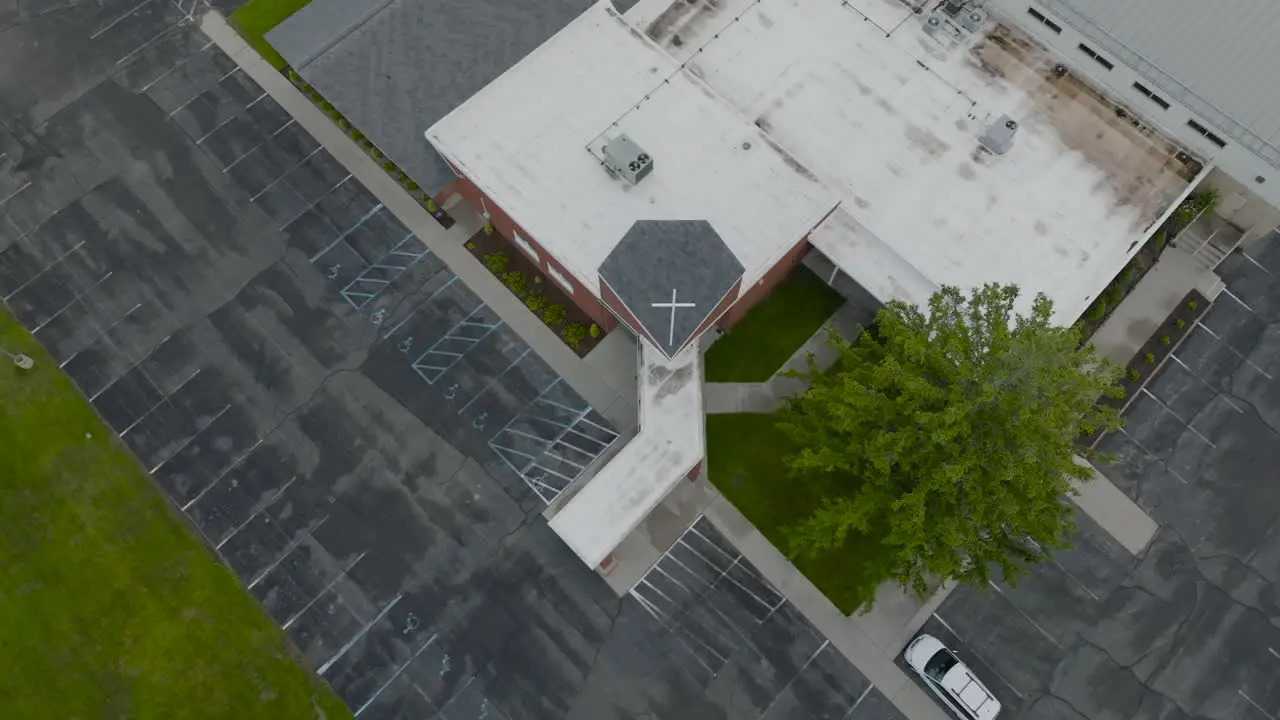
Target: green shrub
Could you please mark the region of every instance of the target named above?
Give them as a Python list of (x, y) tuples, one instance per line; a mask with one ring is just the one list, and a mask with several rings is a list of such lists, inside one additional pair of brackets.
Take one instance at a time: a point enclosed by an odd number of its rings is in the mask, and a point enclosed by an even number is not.
[(361, 132), (357, 130), (352, 130), (351, 137), (358, 142), (365, 141), (365, 136)]
[(1099, 321), (1105, 316), (1107, 309), (1107, 302), (1103, 299), (1099, 298), (1089, 309), (1087, 315), (1088, 319), (1095, 321)]
[(1198, 307), (1198, 303), (1195, 301), (1189, 301), (1187, 304), (1187, 308), (1191, 311), (1196, 311)]
[(592, 323), (588, 329), (588, 334), (593, 338), (599, 338), (601, 331), (600, 327), (596, 323)]
[(1143, 356), (1143, 360), (1148, 364), (1154, 364), (1155, 360), (1153, 353), (1148, 352)]
[(1118, 305), (1124, 296), (1124, 289), (1122, 285), (1118, 283), (1112, 283), (1104, 291), (1101, 299), (1108, 305), (1114, 307)]
[(557, 304), (550, 304), (542, 311), (542, 320), (548, 325), (554, 327), (563, 323), (567, 315), (565, 308)]
[(586, 328), (582, 325), (578, 323), (573, 323), (566, 326), (562, 332), (562, 337), (568, 346), (575, 349), (580, 345), (587, 332)]
[(475, 242), (473, 241), (467, 241), (469, 242), (465, 243), (465, 247), (469, 250), (475, 250), (477, 246)]
[(1133, 381), (1137, 381), (1141, 378), (1140, 372), (1136, 369), (1131, 369), (1128, 373), (1128, 377)]
[(528, 292), (522, 272), (513, 270), (502, 274), (501, 278), (504, 284), (518, 297), (524, 299), (528, 294)]
[(525, 300), (525, 304), (530, 310), (536, 314), (538, 313), (546, 306), (547, 302), (544, 296), (536, 292), (531, 292)]
[(290, 69), (287, 71), (287, 75), (291, 82), (295, 83), (295, 84), (300, 82), (301, 78), (296, 71)]
[(1186, 324), (1183, 319), (1179, 318), (1175, 320), (1175, 326), (1179, 329), (1184, 329)]
[(543, 283), (545, 278), (544, 277), (540, 275), (536, 275), (533, 280), (535, 284), (541, 284)]
[[(495, 275), (501, 275), (507, 268), (510, 262), (509, 256), (505, 252), (499, 251), (485, 254), (483, 261), (486, 267)], [(474, 248), (474, 243), (469, 244)]]
[(389, 173), (394, 173), (396, 167), (394, 163), (390, 161), (386, 161), (383, 165), (384, 170)]
[(350, 128), (350, 124), (344, 117), (339, 117), (337, 120), (338, 127), (344, 131), (348, 131)]
[(1159, 338), (1159, 342), (1163, 345), (1167, 346), (1171, 344), (1171, 337), (1166, 335)]
[[(374, 160), (382, 160), (382, 151), (377, 148), (374, 148), (372, 153), (370, 153), (373, 157)], [(371, 145), (374, 143), (368, 143)]]
[(1151, 240), (1151, 244), (1154, 249), (1161, 252), (1165, 247), (1167, 243), (1167, 233), (1162, 229), (1155, 234)]
[(406, 189), (412, 192), (419, 190), (419, 185), (414, 182), (411, 179), (406, 186)]

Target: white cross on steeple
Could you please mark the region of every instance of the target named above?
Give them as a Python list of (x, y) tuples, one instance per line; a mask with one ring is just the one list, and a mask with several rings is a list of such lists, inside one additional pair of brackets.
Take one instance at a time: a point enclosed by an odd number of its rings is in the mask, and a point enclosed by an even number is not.
[(677, 290), (673, 288), (671, 301), (668, 303), (652, 303), (652, 307), (657, 308), (669, 308), (671, 311), (668, 346), (674, 345), (674, 328), (676, 308), (692, 308), (696, 307), (696, 303), (683, 303), (677, 302)]

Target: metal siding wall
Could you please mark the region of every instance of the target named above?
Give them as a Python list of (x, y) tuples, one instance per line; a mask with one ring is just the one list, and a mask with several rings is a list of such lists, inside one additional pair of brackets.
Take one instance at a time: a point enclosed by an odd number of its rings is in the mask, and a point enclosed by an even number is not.
[[(1067, 20), (1104, 49), (1122, 57), (1124, 49), (1137, 54), (1175, 81), (1162, 89), (1178, 97), (1178, 83), (1253, 134), (1275, 145), (1280, 139), (1280, 84), (1274, 81), (1276, 37), (1280, 37), (1280, 1), (1274, 0), (1108, 0), (1040, 0), (1040, 4)], [(999, 0), (997, 4), (1011, 13), (1024, 13), (1030, 2)]]

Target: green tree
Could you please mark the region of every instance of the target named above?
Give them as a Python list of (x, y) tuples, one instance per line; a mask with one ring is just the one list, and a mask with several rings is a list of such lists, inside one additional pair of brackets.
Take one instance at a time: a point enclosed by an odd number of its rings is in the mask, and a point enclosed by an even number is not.
[(1092, 456), (1073, 442), (1081, 433), (1120, 426), (1117, 410), (1096, 404), (1103, 394), (1117, 394), (1120, 370), (1095, 354), (1092, 346), (1079, 347), (1079, 330), (1052, 324), (1050, 300), (1038, 295), (1028, 316), (1013, 312), (1018, 290), (1013, 286), (987, 285), (966, 298), (958, 288), (944, 287), (931, 298), (928, 313), (901, 303), (890, 303), (879, 313), (874, 327), (851, 343), (832, 337), (840, 356), (831, 372), (821, 373), (811, 362), (809, 390), (790, 399), (779, 415), (779, 427), (799, 449), (786, 460), (794, 482), (814, 483), (825, 501), (809, 518), (789, 530), (792, 554), (818, 556), (853, 541), (867, 545), (874, 569), (863, 592), (865, 608), (874, 596), (876, 575), (924, 594), (929, 580), (953, 578), (984, 586), (996, 567), (1010, 580), (1053, 548), (1062, 548), (1073, 528), (1070, 509), (1061, 496), (1071, 492), (1070, 479), (1088, 480), (1092, 473), (1074, 462), (1074, 455)]

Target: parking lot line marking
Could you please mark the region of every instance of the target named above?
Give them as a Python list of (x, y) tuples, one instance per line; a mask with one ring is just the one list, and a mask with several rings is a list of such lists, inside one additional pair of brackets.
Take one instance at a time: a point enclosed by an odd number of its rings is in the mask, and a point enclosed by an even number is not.
[[(352, 226), (343, 231), (328, 245), (310, 257), (309, 261), (314, 264), (319, 258), (345, 240), (345, 238), (360, 227), (368, 220), (384, 208), (383, 204), (379, 201), (374, 207), (367, 212)], [(338, 186), (336, 186), (325, 193), (326, 195)]]
[(402, 675), (405, 670), (437, 639), (438, 634), (434, 634), (417, 650), (416, 650), (408, 660), (397, 669), (395, 673), (375, 691), (373, 695), (354, 712), (354, 717), (358, 717), (380, 696), (383, 691)]
[(1255, 708), (1270, 720), (1277, 720), (1276, 716), (1272, 714), (1265, 709), (1244, 692), (1243, 689), (1237, 691), (1240, 696), (1245, 699), (1245, 701)]
[(287, 481), (261, 507), (251, 513), (249, 517), (243, 522), (237, 526), (225, 537), (216, 544), (215, 551), (219, 550), (245, 527), (283, 495), (296, 479), (299, 477), (295, 475)]
[(142, 1), (104, 26), (89, 35), (89, 40), (94, 40), (133, 14), (138, 10), (155, 1), (153, 0), (142, 0)]
[(325, 515), (306, 529), (287, 545), (279, 557), (257, 575), (245, 588), (252, 589), (274, 570), (304, 542), (312, 533), (326, 522), (329, 516)]
[(116, 62), (117, 66), (124, 64), (134, 56), (144, 50), (162, 37), (181, 25), (181, 20), (179, 20), (163, 30), (141, 45), (136, 48)]
[(957, 637), (960, 637), (951, 626), (939, 615), (935, 611), (932, 615), (939, 623), (951, 633)]
[(31, 331), (33, 336), (37, 333), (50, 322), (54, 320), (72, 305), (79, 301), (84, 295), (95, 289), (112, 275), (114, 271), (109, 271), (101, 278), (90, 286), (90, 287), (76, 293), (72, 299), (46, 320), (42, 322)]
[(761, 712), (760, 717), (764, 717), (768, 715), (769, 711), (782, 697), (785, 692), (795, 681), (799, 676), (831, 642), (825, 638), (823, 642), (800, 667), (790, 680), (782, 687), (774, 698), (765, 709)]
[(2, 199), (0, 199), (0, 205), (4, 205), (8, 201), (24, 190), (31, 186), (32, 182), (28, 181), (21, 186), (7, 195)]
[(368, 553), (364, 551), (351, 561), (345, 568), (341, 569), (331, 581), (299, 610), (284, 623), (281, 625), (281, 629), (286, 630), (321, 598), (331, 590), (336, 584), (340, 580), (348, 574)]
[(1273, 379), (1271, 375), (1263, 370), (1233, 347), (1211, 329), (1204, 325), (1201, 321), (1197, 320), (1195, 326), (1202, 328), (1213, 337), (1221, 342), (1222, 346), (1234, 354), (1269, 380)]
[[(322, 200), (347, 181), (353, 177), (350, 173), (343, 179), (321, 194), (316, 199), (311, 202), (299, 213), (278, 229), (282, 230), (304, 215), (318, 204)], [(318, 151), (324, 147), (322, 146), (316, 150)], [(311, 155), (315, 155), (314, 151)]]
[(1278, 659), (1280, 659), (1280, 652), (1273, 648), (1268, 648), (1269, 653)]
[(172, 453), (149, 471), (152, 475), (153, 474), (184, 450), (206, 429), (219, 419), (231, 406), (229, 403), (220, 410), (206, 423), (199, 428)]
[(106, 335), (106, 333), (115, 328), (121, 322), (127, 318), (134, 312), (141, 307), (141, 303), (138, 303), (118, 319), (106, 327), (99, 330), (92, 340), (81, 349), (64, 360), (59, 365), (59, 369), (63, 368), (76, 357), (85, 349), (91, 347)]
[(219, 123), (211, 130), (196, 141), (196, 145), (200, 145), (213, 134), (230, 122), (241, 116), (238, 115), (234, 115)]
[(86, 241), (82, 240), (74, 246), (62, 254), (52, 262), (23, 283), (17, 288), (4, 297), (6, 301), (10, 299), (19, 292), (41, 277), (52, 268), (62, 262), (64, 259), (84, 245)]
[(473, 404), (484, 395), (488, 393), (490, 389), (496, 385), (501, 378), (514, 368), (532, 352), (532, 348), (526, 348), (521, 354), (498, 374), (490, 379), (481, 390), (481, 391), (471, 398), (463, 407), (458, 410), (458, 414), (462, 414)]
[(403, 597), (403, 594), (397, 594), (381, 611), (349, 640), (327, 661), (317, 670), (317, 675), (322, 675), (326, 672), (358, 642), (370, 629), (387, 615)]
[(222, 480), (223, 478), (247, 459), (254, 450), (262, 444), (263, 439), (259, 438), (249, 449), (242, 454), (230, 465), (219, 474), (207, 487), (202, 490), (194, 497), (182, 506), (181, 510), (185, 513), (189, 508), (206, 494)]
[(1241, 250), (1240, 255), (1263, 271), (1270, 276), (1274, 276), (1274, 274), (1264, 266), (1251, 256)]
[(215, 42), (211, 40), (195, 52), (182, 59), (178, 64), (170, 68), (153, 80), (142, 87), (139, 93), (145, 93), (157, 83), (179, 68), (185, 66), (191, 59), (208, 50)]
[(1224, 394), (1215, 387), (1208, 383), (1202, 378), (1184, 362), (1174, 354), (1171, 353), (1168, 358), (1183, 368), (1192, 377), (1215, 392), (1216, 396), (1221, 398), (1239, 413), (1244, 415), (1244, 411)]
[(1144, 386), (1140, 391), (1145, 394), (1160, 405), (1163, 409), (1184, 425), (1189, 430), (1211, 447), (1216, 449), (1216, 444), (1214, 443), (1192, 426), (1191, 423), (1183, 419), (1175, 412), (1161, 399), (1153, 394)]
[(875, 686), (869, 683), (867, 688), (861, 693), (857, 699), (845, 714), (844, 718), (851, 717), (853, 713), (860, 704)]
[(1228, 289), (1229, 288), (1224, 287), (1221, 292), (1227, 295), (1251, 313), (1257, 314), (1255, 310)]
[(1164, 460), (1152, 452), (1139, 441), (1135, 438), (1123, 427), (1120, 427), (1119, 432), (1129, 438), (1138, 448), (1161, 464), (1173, 475), (1185, 485), (1190, 483), (1178, 473)]
[[(168, 401), (171, 396), (179, 391), (188, 383), (201, 373), (201, 369), (197, 369), (172, 392), (164, 396), (150, 407), (132, 423), (119, 433), (122, 438), (136, 426), (149, 416), (154, 410), (162, 404)], [(168, 338), (167, 338), (159, 344), (163, 344)]]
[(1033, 627), (1048, 640), (1057, 647), (1062, 648), (1061, 644), (1050, 634), (1046, 631), (1015, 603), (1010, 599), (998, 585), (989, 580), (988, 584), (1007, 600), (1012, 607)]
[[(250, 203), (254, 202), (265, 193), (271, 189), (285, 178), (289, 174), (322, 150), (324, 146), (318, 146), (297, 163), (283, 172), (274, 180), (256, 194), (250, 198)], [(296, 216), (290, 223), (296, 220)], [(305, 209), (302, 214), (305, 214)]]

